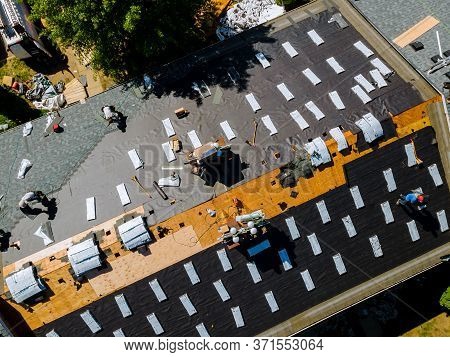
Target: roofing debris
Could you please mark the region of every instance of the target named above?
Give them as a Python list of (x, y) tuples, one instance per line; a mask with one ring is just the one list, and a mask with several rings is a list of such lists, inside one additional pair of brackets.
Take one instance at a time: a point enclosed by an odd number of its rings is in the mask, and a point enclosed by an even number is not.
[(264, 1), (258, 0), (243, 0), (228, 10), (224, 16), (220, 20), (219, 26), (216, 31), (217, 36), (221, 41), (225, 39), (233, 36), (247, 29), (249, 29), (273, 19), (283, 14), (285, 11), (283, 6), (276, 5), (275, 0), (268, 0)]
[(295, 187), (299, 178), (303, 177), (307, 178), (313, 176), (313, 169), (311, 161), (308, 156), (308, 153), (302, 148), (300, 148), (297, 153), (296, 157), (290, 162), (286, 165), (280, 168), (280, 173), (277, 177), (279, 180), (282, 187)]
[(55, 110), (59, 109), (63, 107), (65, 103), (65, 99), (63, 95), (59, 94), (57, 90), (46, 76), (40, 73), (36, 73), (31, 80), (32, 84), (32, 88), (27, 91), (25, 95), (27, 99), (31, 100), (36, 108), (40, 109)]

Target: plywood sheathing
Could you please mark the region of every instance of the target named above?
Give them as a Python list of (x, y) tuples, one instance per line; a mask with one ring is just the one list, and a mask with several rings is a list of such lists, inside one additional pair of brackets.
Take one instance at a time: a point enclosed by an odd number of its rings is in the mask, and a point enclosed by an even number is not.
[(393, 42), (399, 46), (399, 47), (403, 48), (414, 41), (438, 24), (440, 21), (432, 16), (428, 15), (423, 19), (393, 40)]

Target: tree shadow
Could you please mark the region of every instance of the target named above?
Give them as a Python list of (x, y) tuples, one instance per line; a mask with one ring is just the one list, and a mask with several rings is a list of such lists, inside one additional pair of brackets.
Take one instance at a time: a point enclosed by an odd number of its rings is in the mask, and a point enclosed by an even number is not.
[(1, 316), (13, 334), (16, 336), (30, 337), (34, 335), (30, 327), (18, 311), (10, 304), (9, 304), (0, 297), (0, 306)]
[[(400, 336), (429, 320), (444, 312), (439, 303), (439, 298), (448, 286), (448, 277), (450, 273), (450, 264), (441, 264), (429, 270), (366, 300), (315, 325), (295, 335), (296, 337), (311, 336), (334, 336), (338, 337), (351, 336), (367, 336), (371, 337), (392, 336)], [(376, 323), (367, 324), (368, 319)]]
[(0, 252), (6, 252), (10, 246), (10, 240), (11, 236), (12, 236), (10, 232), (5, 232), (4, 230), (0, 229)]
[(247, 90), (250, 75), (248, 71), (252, 68), (260, 65), (255, 55), (259, 51), (254, 47), (254, 43), (272, 43), (277, 40), (268, 36), (271, 29), (271, 25), (263, 25), (248, 30), (234, 37), (212, 45), (163, 66), (157, 71), (154, 77), (159, 86), (158, 96), (172, 96), (186, 98), (196, 101), (198, 107), (204, 103), (204, 97), (193, 89), (193, 82), (204, 82), (211, 89), (215, 86), (225, 89), (235, 88), (240, 92)]
[(200, 173), (200, 177), (204, 180), (206, 186), (212, 187), (218, 182), (228, 187), (230, 187), (244, 180), (243, 170), (248, 169), (248, 164), (242, 162), (239, 154), (235, 154), (230, 150), (224, 150), (221, 156), (213, 155), (206, 159), (202, 160), (204, 170)]
[(40, 117), (43, 113), (39, 110), (31, 107), (29, 103), (23, 98), (19, 96), (15, 93), (8, 90), (0, 86), (0, 114), (6, 117), (19, 124), (25, 123), (33, 119)]
[[(58, 72), (66, 72), (70, 73), (73, 78), (76, 78), (69, 68), (68, 63), (68, 59), (66, 55), (51, 41), (45, 36), (40, 36), (39, 38), (43, 44), (45, 48), (51, 55), (51, 57), (44, 55), (38, 56), (34, 56), (30, 58), (23, 60), (25, 64), (36, 72), (41, 73), (45, 75), (52, 75)], [(44, 27), (40, 21), (37, 24), (39, 28)]]

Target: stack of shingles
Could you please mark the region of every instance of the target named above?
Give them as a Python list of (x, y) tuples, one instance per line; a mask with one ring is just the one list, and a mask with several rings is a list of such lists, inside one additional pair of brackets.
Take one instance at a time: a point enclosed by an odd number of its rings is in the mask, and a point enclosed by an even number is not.
[(72, 80), (67, 84), (66, 83), (65, 89), (63, 93), (66, 100), (68, 106), (69, 105), (78, 102), (84, 102), (85, 100), (88, 96), (86, 92), (85, 88), (82, 84), (78, 79), (75, 78)]

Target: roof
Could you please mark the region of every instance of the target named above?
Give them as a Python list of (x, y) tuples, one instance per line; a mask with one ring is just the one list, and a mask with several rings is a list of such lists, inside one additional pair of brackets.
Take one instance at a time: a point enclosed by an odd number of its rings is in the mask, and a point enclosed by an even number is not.
[(39, 46), (44, 47), (37, 33), (35, 26), (28, 20), (29, 12), (26, 4), (16, 0), (0, 0), (0, 24), (2, 25), (0, 31), (6, 46), (11, 46), (19, 42), (23, 39), (23, 35), (18, 30), (13, 27), (18, 24), (25, 29), (27, 36), (32, 38), (34, 42), (40, 44)]
[[(156, 244), (172, 240), (167, 238), (156, 241), (141, 269), (134, 267), (120, 285), (108, 284), (105, 295), (93, 290), (90, 282), (80, 288), (76, 305), (69, 302), (75, 289), (62, 292), (58, 287), (68, 274), (67, 263), (60, 254), (53, 255), (47, 282), (51, 290), (61, 294), (41, 304), (38, 312), (30, 313), (19, 307), (25, 321), (32, 323), (40, 335), (52, 330), (61, 335), (89, 335), (91, 330), (99, 334), (150, 335), (154, 332), (170, 335), (249, 335), (261, 332), (343, 292), (371, 282), (371, 277), (382, 278), (403, 263), (415, 264), (421, 255), (448, 246), (448, 231), (442, 234), (436, 228), (448, 211), (448, 188), (440, 183), (436, 188), (427, 168), (432, 163), (445, 181), (432, 129), (421, 130), (415, 138), (418, 156), (424, 160), (426, 166), (409, 168), (404, 146), (410, 138), (391, 143), (411, 131), (429, 124), (422, 105), (413, 111), (416, 125), (399, 125), (396, 131), (390, 116), (421, 101), (419, 92), (397, 74), (389, 77), (387, 87), (357, 90), (355, 76), (360, 74), (369, 79), (374, 59), (380, 57), (375, 48), (383, 48), (374, 40), (375, 49), (350, 27), (341, 30), (336, 23), (328, 23), (331, 14), (326, 12), (299, 22), (306, 15), (300, 10), (282, 17), (276, 21), (182, 59), (163, 68), (157, 78), (161, 91), (143, 101), (136, 100), (127, 86), (122, 86), (64, 111), (65, 133), (77, 134), (81, 144), (86, 137), (94, 144), (78, 152), (84, 159), (71, 161), (72, 167), (66, 167), (65, 155), (78, 148), (67, 147), (63, 139), (71, 135), (49, 135), (27, 153), (45, 155), (40, 162), (62, 168), (48, 179), (61, 184), (52, 189), (59, 210), (52, 224), (57, 241), (103, 222), (107, 239), (114, 240), (114, 248), (104, 250), (109, 262), (124, 263), (107, 272), (95, 272), (97, 278), (116, 278), (132, 265), (126, 263), (142, 254), (123, 251), (110, 228), (118, 218), (109, 219), (139, 206), (140, 214), (149, 212), (147, 224), (152, 225), (174, 215), (172, 231), (183, 234), (182, 226), (186, 225), (199, 239), (192, 239), (198, 244), (203, 231), (217, 226), (210, 217), (204, 214), (207, 205), (196, 205), (282, 165), (293, 157), (293, 144), (319, 143), (330, 138), (329, 130), (339, 128), (358, 133), (357, 145), (342, 153), (330, 151), (333, 161), (313, 172), (317, 176), (331, 177), (329, 182), (302, 179), (300, 192), (283, 191), (287, 201), (266, 208), (276, 207), (268, 217), (285, 212), (271, 219), (270, 248), (256, 255), (253, 266), (242, 250), (227, 251), (215, 246), (164, 270), (159, 267), (146, 270), (158, 257)], [(231, 140), (234, 164), (225, 169), (237, 176), (209, 188), (183, 164), (184, 154), (177, 154), (175, 162), (167, 163), (161, 144), (169, 142), (167, 127), (160, 121), (170, 117), (171, 125), (187, 151), (196, 146), (195, 134), (202, 143), (216, 140), (226, 119), (237, 137)], [(428, 208), (439, 218), (413, 219), (393, 204), (399, 192), (410, 190), (413, 184), (436, 196)], [(380, 121), (385, 142), (369, 146), (355, 122), (369, 114)], [(181, 188), (163, 188), (170, 199), (165, 201), (151, 191), (151, 199), (146, 191), (157, 178), (168, 176), (171, 171), (180, 172)], [(128, 118), (124, 134), (104, 125), (99, 110), (104, 105), (113, 105)], [(20, 252), (7, 252), (8, 262), (43, 248), (39, 240), (25, 240)], [(35, 220), (21, 219), (13, 230), (13, 236), (27, 236), (45, 215), (40, 215)], [(86, 197), (95, 197), (97, 220), (86, 222)], [(388, 164), (398, 185), (398, 191), (388, 192), (383, 176)], [(135, 171), (127, 153), (135, 147), (145, 163), (144, 168)], [(77, 238), (72, 237), (37, 254), (48, 264), (50, 251), (55, 252)], [(292, 242), (285, 221), (293, 216), (302, 236)], [(390, 201), (396, 224), (386, 224), (380, 204)], [(121, 293), (134, 314), (124, 320), (116, 298)], [(358, 235), (350, 238), (341, 219), (345, 213), (351, 218)], [(360, 155), (361, 159), (346, 167), (350, 187), (335, 187), (347, 181), (342, 172), (341, 159), (347, 162)], [(347, 108), (338, 110), (330, 95), (334, 88)], [(259, 122), (255, 148), (244, 143), (254, 135), (254, 118)], [(353, 44), (363, 40), (372, 54), (368, 58)], [(326, 61), (331, 55), (346, 71), (339, 73)], [(191, 114), (183, 119), (175, 118), (174, 109), (187, 108)], [(122, 194), (130, 195), (131, 203), (120, 200), (114, 187), (122, 187)], [(19, 149), (27, 145), (19, 130), (14, 141)], [(316, 195), (307, 193), (310, 184), (322, 187)], [(192, 89), (193, 81), (207, 85), (198, 93)], [(316, 197), (313, 201), (286, 211), (287, 207), (304, 202), (309, 197)], [(236, 188), (218, 197), (217, 202), (240, 190)], [(256, 53), (263, 53), (270, 66), (256, 58)], [(250, 93), (256, 98), (257, 114), (253, 112)], [(274, 180), (276, 170), (259, 178)], [(183, 219), (176, 214), (194, 206)], [(260, 274), (261, 282), (254, 284), (252, 274)], [(82, 126), (100, 130), (95, 136)], [(125, 288), (120, 288), (145, 276), (152, 275)], [(56, 312), (55, 306), (63, 301), (67, 304)], [(382, 57), (390, 72), (392, 62)], [(8, 195), (8, 201), (14, 209), (16, 202)], [(358, 76), (361, 88), (369, 86)], [(5, 188), (9, 187), (13, 177), (7, 177)], [(381, 285), (374, 283), (369, 287), (379, 290)], [(144, 188), (136, 186), (134, 174)], [(305, 35), (314, 28), (318, 35)], [(73, 121), (71, 109), (79, 112)], [(260, 179), (241, 186), (243, 190)], [(347, 135), (355, 144), (356, 135)], [(79, 324), (81, 313), (86, 323)], [(43, 127), (36, 126), (32, 136)], [(268, 194), (263, 201), (276, 197)], [(36, 185), (33, 179), (25, 185)], [(8, 165), (6, 172), (15, 171)], [(229, 196), (224, 206), (233, 200)], [(100, 124), (92, 125), (91, 118)], [(333, 190), (320, 197), (327, 189)], [(13, 211), (7, 209), (5, 217)]]
[[(64, 133), (42, 137), (45, 118), (33, 122), (34, 129), (31, 135), (23, 140), (21, 126), (0, 135), (0, 145), (5, 148), (0, 154), (0, 168), (5, 174), (0, 177), (0, 185), (5, 193), (4, 206), (0, 216), (0, 223), (12, 232), (13, 236), (30, 236), (47, 217), (41, 214), (34, 221), (24, 217), (16, 207), (21, 196), (31, 188), (40, 189), (58, 200), (58, 211), (51, 223), (56, 242), (121, 214), (124, 210), (114, 186), (124, 182), (132, 203), (124, 208), (129, 210), (145, 204), (146, 211), (155, 211), (148, 219), (148, 224), (155, 224), (212, 198), (226, 186), (232, 187), (257, 177), (290, 161), (293, 157), (292, 144), (304, 144), (318, 137), (329, 138), (329, 130), (339, 126), (354, 133), (361, 130), (353, 123), (370, 112), (383, 124), (385, 139), (395, 132), (388, 112), (396, 114), (422, 101), (416, 90), (397, 75), (390, 78), (387, 86), (370, 91), (371, 101), (365, 105), (351, 89), (356, 83), (354, 77), (360, 74), (370, 79), (369, 71), (374, 69), (371, 59), (383, 57), (350, 26), (342, 30), (334, 23), (327, 23), (332, 14), (323, 11), (316, 20), (309, 18), (284, 27), (287, 17), (283, 17), (266, 26), (261, 26), (163, 67), (157, 79), (162, 92), (143, 101), (137, 99), (127, 85), (120, 86), (62, 111)], [(208, 187), (200, 177), (191, 174), (189, 167), (182, 164), (185, 159), (183, 152), (176, 155), (178, 159), (168, 164), (162, 147), (169, 139), (161, 121), (170, 117), (175, 132), (186, 150), (193, 149), (188, 134), (194, 129), (201, 143), (213, 141), (224, 135), (220, 123), (227, 121), (237, 137), (230, 141), (234, 155), (218, 184)], [(168, 176), (172, 170), (179, 173), (181, 180), (180, 188), (163, 188), (170, 200), (164, 201), (155, 193), (151, 199), (129, 178), (135, 174), (147, 190), (155, 179)], [(114, 125), (107, 126), (101, 115), (102, 105), (114, 105), (127, 119), (125, 132), (114, 131)], [(3, 258), (6, 265), (44, 248), (36, 241), (27, 241), (19, 251), (8, 251)], [(27, 158), (34, 164), (23, 181), (16, 180), (16, 170), (21, 158)], [(89, 197), (96, 197), (96, 221), (86, 221), (85, 200)], [(146, 165), (136, 173), (127, 153), (130, 149), (136, 149)], [(203, 97), (192, 89), (192, 81), (207, 83), (212, 95)], [(361, 40), (375, 53), (368, 60), (353, 44)], [(336, 90), (346, 108), (337, 110), (328, 94)], [(260, 121), (255, 146), (252, 150), (245, 142), (254, 136), (253, 119)], [(290, 114), (297, 110), (310, 127), (302, 130)], [(246, 94), (253, 94), (261, 108), (255, 115), (246, 99)], [(338, 75), (325, 60), (333, 57), (346, 70)], [(325, 43), (318, 46), (305, 33), (313, 28)], [(270, 135), (262, 119), (268, 115), (278, 134)], [(287, 41), (300, 54), (291, 59), (282, 45)], [(322, 81), (314, 86), (303, 72), (308, 68)], [(188, 109), (190, 113), (185, 119), (177, 119), (173, 111), (181, 107)], [(295, 98), (288, 101), (277, 86), (283, 83)], [(264, 69), (255, 55), (261, 51), (271, 65)], [(239, 77), (234, 84), (229, 75), (232, 66)], [(313, 104), (326, 116), (318, 121)]]
[[(432, 128), (428, 127), (381, 148), (346, 165), (347, 184), (302, 205), (292, 208), (270, 220), (269, 240), (273, 246), (253, 258), (261, 279), (259, 283), (254, 282), (248, 266), (250, 262), (243, 251), (235, 249), (225, 252), (233, 269), (225, 271), (217, 252), (222, 247), (214, 246), (190, 258), (157, 273), (36, 330), (37, 335), (44, 335), (53, 329), (62, 336), (88, 336), (93, 335), (80, 317), (80, 312), (89, 310), (102, 329), (97, 336), (112, 336), (114, 331), (121, 328), (126, 336), (152, 336), (156, 333), (146, 318), (154, 314), (164, 331), (162, 336), (198, 336), (197, 326), (203, 324), (210, 336), (253, 336), (337, 295), (414, 259), (450, 241), (450, 230), (442, 232), (436, 213), (444, 209), (448, 218), (450, 210), (450, 192), (444, 183), (437, 186), (428, 168), (435, 163), (442, 179), (445, 179), (437, 146), (432, 144), (435, 136)], [(432, 196), (427, 211), (419, 214), (405, 210), (395, 204), (399, 194), (418, 187)], [(414, 139), (417, 155), (423, 162), (423, 166), (406, 166), (407, 157), (404, 146)], [(119, 294), (124, 294), (133, 315), (124, 319), (114, 297)], [(293, 216), (301, 237), (292, 241), (286, 220)], [(390, 192), (383, 174), (388, 168), (392, 170), (397, 189)], [(358, 186), (364, 205), (357, 209), (349, 188)], [(282, 249), (286, 251), (293, 269), (285, 271), (277, 253)], [(324, 224), (316, 204), (324, 200), (331, 221)], [(350, 217), (358, 234), (350, 238), (341, 217)], [(388, 201), (395, 221), (388, 224), (380, 204)], [(237, 329), (231, 308), (239, 307), (245, 325)], [(347, 272), (340, 276), (332, 257), (339, 253)], [(192, 281), (184, 264), (191, 261), (201, 282)], [(163, 292), (161, 303), (148, 283), (156, 279)], [(381, 246), (382, 256), (376, 257), (369, 238), (376, 236)], [(314, 232), (322, 252), (315, 256), (309, 238)], [(412, 219), (415, 223), (420, 239), (414, 241), (408, 227)], [(307, 276), (307, 270), (315, 287), (308, 291), (302, 276)], [(271, 291), (279, 310), (272, 312), (268, 301), (272, 302)], [(186, 299), (185, 294), (197, 312), (189, 316), (190, 306)], [(221, 300), (222, 284), (230, 298)]]
[(7, 325), (5, 321), (3, 320), (1, 314), (0, 317), (0, 337), (11, 337), (12, 335), (12, 334)]
[(17, 271), (10, 275), (5, 278), (6, 285), (8, 286), (9, 292), (16, 303), (20, 303), (38, 294), (46, 289), (41, 280), (37, 275), (33, 266), (28, 267)]
[[(443, 83), (450, 80), (444, 74), (450, 71), (449, 65), (431, 74), (426, 73), (433, 64), (431, 57), (439, 54), (438, 44), (435, 31), (439, 31), (441, 44), (443, 52), (450, 50), (450, 32), (448, 25), (450, 22), (450, 14), (448, 10), (448, 3), (440, 0), (425, 0), (421, 1), (409, 0), (389, 1), (391, 0), (352, 0), (351, 3), (364, 14), (364, 15), (418, 71), (422, 73), (438, 90), (442, 91)], [(429, 15), (440, 21), (437, 25), (417, 38), (417, 40), (423, 43), (424, 49), (416, 52), (412, 47), (408, 46), (402, 48), (395, 44), (393, 40)]]
[(68, 258), (70, 262), (76, 276), (80, 276), (88, 271), (98, 267), (101, 265), (100, 252), (94, 238), (90, 238), (80, 243), (76, 244), (72, 246), (68, 249)]
[(18, 42), (22, 38), (13, 27), (16, 23), (26, 27), (26, 20), (22, 11), (23, 8), (16, 3), (15, 1), (11, 0), (0, 0), (0, 22), (2, 26), (0, 31), (7, 46), (11, 45)]

